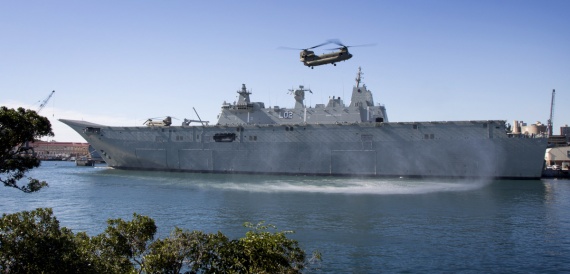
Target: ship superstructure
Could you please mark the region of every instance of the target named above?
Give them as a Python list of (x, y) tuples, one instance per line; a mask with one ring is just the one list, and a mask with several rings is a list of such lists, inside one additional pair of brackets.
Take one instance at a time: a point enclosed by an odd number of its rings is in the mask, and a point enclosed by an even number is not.
[(389, 122), (385, 106), (374, 104), (372, 93), (362, 82), (362, 73), (359, 69), (349, 105), (345, 105), (341, 97), (331, 97), (326, 105), (305, 106), (305, 92), (312, 92), (302, 86), (296, 89), (289, 90), (295, 101), (294, 108), (266, 107), (262, 102), (251, 102), (250, 95), (244, 84), (238, 92), (238, 101), (232, 104), (224, 102), (216, 125), (189, 125), (175, 126), (163, 124), (139, 127), (111, 127), (82, 121), (62, 120), (76, 131), (99, 151), (110, 167), (123, 169), (161, 170), (218, 173), (249, 173), (366, 176), (455, 177), (467, 178), (476, 177), (525, 179), (540, 178), (547, 138), (514, 138), (508, 132), (503, 120), (433, 122)]
[(221, 109), (221, 113), (218, 116), (218, 125), (230, 126), (251, 124), (270, 125), (301, 124), (340, 124), (370, 122), (388, 122), (388, 120), (385, 107), (381, 105), (375, 106), (372, 93), (363, 83), (361, 86), (362, 76), (360, 67), (356, 79), (356, 85), (353, 87), (351, 101), (350, 105), (346, 106), (341, 98), (334, 96), (330, 98), (327, 104), (318, 104), (313, 107), (307, 107), (304, 102), (306, 92), (311, 92), (310, 89), (305, 89), (302, 85), (295, 89), (290, 89), (289, 92), (295, 98), (295, 104), (294, 108), (283, 108), (276, 106), (268, 108), (261, 102), (250, 102), (250, 96), (251, 92), (247, 90), (245, 84), (243, 84), (241, 90), (237, 91), (239, 95), (238, 101), (232, 104), (224, 102)]

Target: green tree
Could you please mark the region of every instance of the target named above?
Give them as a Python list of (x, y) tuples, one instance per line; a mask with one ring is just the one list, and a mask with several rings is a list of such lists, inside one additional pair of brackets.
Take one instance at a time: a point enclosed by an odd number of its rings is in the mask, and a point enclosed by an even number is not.
[(273, 232), (268, 230), (276, 228), (262, 223), (255, 225), (245, 223), (249, 230), (243, 238), (231, 240), (220, 232), (214, 233), (206, 233), (199, 231), (191, 231), (175, 228), (168, 238), (154, 240), (156, 227), (153, 219), (135, 213), (132, 220), (110, 219), (104, 233), (90, 238), (84, 231), (74, 235), (68, 228), (61, 228), (51, 209), (37, 209), (33, 211), (13, 214), (3, 214), (0, 224), (0, 273), (169, 273), (173, 274), (182, 273), (299, 273), (308, 266), (320, 260), (320, 254), (315, 253), (312, 259), (307, 261), (305, 253), (299, 246), (298, 242), (286, 237), (291, 231)]
[(15, 110), (2, 106), (0, 109), (0, 181), (6, 186), (16, 188), (24, 192), (35, 192), (48, 185), (45, 181), (40, 181), (36, 179), (30, 178), (27, 185), (18, 185), (18, 181), (22, 179), (27, 171), (40, 165), (40, 160), (36, 158), (28, 144), (44, 136), (54, 136), (51, 128), (51, 124), (48, 119), (42, 116), (38, 115), (35, 111), (22, 108)]
[(91, 238), (89, 242), (85, 242), (83, 253), (90, 257), (90, 261), (94, 262), (101, 273), (119, 273), (140, 272), (148, 249), (148, 245), (153, 241), (157, 228), (153, 219), (134, 213), (132, 221), (125, 221), (121, 219), (112, 219), (107, 221), (108, 225), (104, 233)]
[(244, 225), (250, 229), (245, 236), (237, 241), (238, 252), (240, 264), (244, 266), (247, 273), (299, 273), (305, 266), (305, 262), (306, 256), (296, 240), (289, 239), (285, 236), (294, 232), (291, 231), (273, 232), (267, 231), (276, 227), (272, 225), (266, 225), (262, 222), (255, 225), (248, 223)]
[(28, 212), (26, 211), (13, 214), (3, 214), (0, 220), (0, 273), (95, 273), (87, 260), (75, 252), (78, 246), (72, 231), (66, 228), (60, 228), (58, 220), (53, 215), (52, 209), (47, 209), (38, 209)]
[(184, 269), (188, 269), (190, 273), (232, 273), (224, 268), (225, 264), (222, 250), (228, 246), (229, 240), (226, 236), (219, 232), (218, 233), (210, 234), (199, 231), (187, 231), (176, 227), (168, 238), (156, 240), (150, 247), (150, 253), (145, 256), (144, 270), (148, 273), (180, 273)]
[(230, 241), (223, 233), (208, 234), (198, 231), (188, 231), (176, 228), (167, 239), (155, 241), (150, 247), (150, 252), (145, 258), (144, 270), (148, 273), (180, 273), (185, 268), (191, 273), (300, 273), (310, 263), (306, 259), (305, 252), (299, 246), (298, 242), (286, 237), (292, 231), (272, 232), (268, 230), (276, 228), (271, 225), (245, 223), (245, 225), (249, 230), (244, 237)]

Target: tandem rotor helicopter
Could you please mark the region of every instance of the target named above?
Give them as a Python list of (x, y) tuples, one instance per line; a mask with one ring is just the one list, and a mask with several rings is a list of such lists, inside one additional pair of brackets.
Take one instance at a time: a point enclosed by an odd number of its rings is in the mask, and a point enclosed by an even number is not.
[[(348, 46), (343, 44), (337, 39), (330, 39), (325, 42), (315, 46), (303, 49), (285, 47), (281, 47), (282, 49), (301, 50), (300, 55), (300, 61), (306, 66), (313, 68), (314, 66), (318, 66), (328, 64), (333, 64), (335, 67), (337, 62), (349, 60), (353, 55), (349, 53), (348, 48), (351, 47), (374, 46), (376, 44), (371, 44)], [(338, 50), (333, 52), (319, 55), (316, 55), (312, 49), (323, 46), (329, 44), (335, 44), (340, 47), (329, 49), (330, 50)]]

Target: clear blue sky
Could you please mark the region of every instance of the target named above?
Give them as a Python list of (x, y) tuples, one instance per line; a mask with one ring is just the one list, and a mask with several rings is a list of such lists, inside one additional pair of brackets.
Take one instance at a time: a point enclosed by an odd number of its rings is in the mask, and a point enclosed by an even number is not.
[[(51, 118), (57, 141), (84, 141), (56, 119), (80, 119), (108, 125), (140, 126), (148, 117), (174, 116), (176, 125), (184, 118), (196, 119), (193, 106), (203, 119), (215, 122), (223, 101), (233, 102), (243, 82), (253, 91), (252, 100), (265, 102), (267, 106), (293, 107), (295, 102), (286, 89), (302, 84), (314, 91), (305, 99), (308, 104), (325, 103), (330, 95), (348, 97), (358, 68), (362, 66), (365, 84), (374, 92), (375, 102), (386, 105), (390, 121), (484, 120), (489, 119), (546, 123), (549, 115), (552, 89), (556, 89), (555, 132), (570, 120), (570, 1), (231, 1), (0, 1), (0, 106), (37, 108), (53, 89), (56, 93), (41, 114)], [(349, 45), (376, 43), (374, 47), (351, 48), (352, 59), (334, 66), (307, 68), (300, 63), (298, 51), (277, 49), (282, 46), (297, 48), (311, 47), (334, 37)], [(317, 49), (316, 53), (326, 53), (327, 46)]]

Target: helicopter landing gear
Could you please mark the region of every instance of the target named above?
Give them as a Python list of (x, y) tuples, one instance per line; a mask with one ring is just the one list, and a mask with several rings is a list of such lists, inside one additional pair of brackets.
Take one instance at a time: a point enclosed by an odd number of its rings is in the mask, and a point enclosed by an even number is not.
[(311, 69), (315, 68), (311, 66)]
[(335, 62), (334, 64), (333, 62), (333, 66), (336, 66)]

